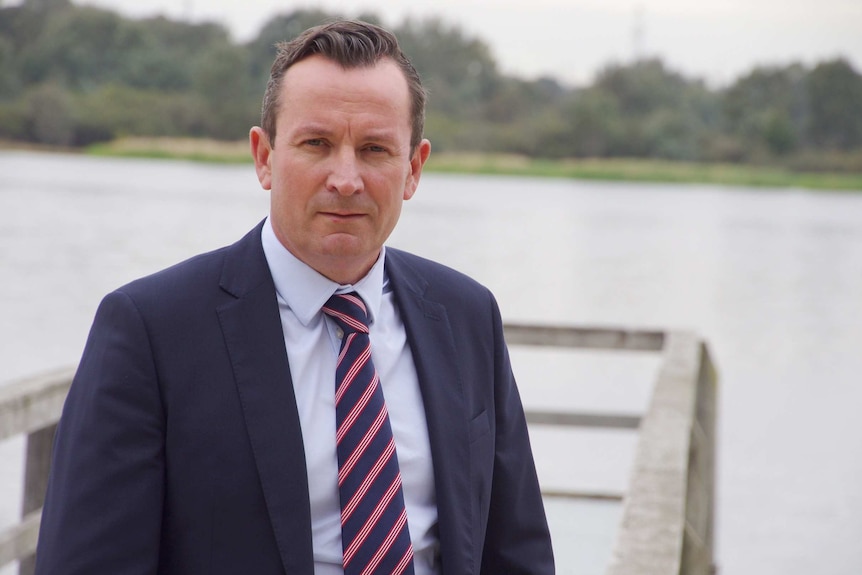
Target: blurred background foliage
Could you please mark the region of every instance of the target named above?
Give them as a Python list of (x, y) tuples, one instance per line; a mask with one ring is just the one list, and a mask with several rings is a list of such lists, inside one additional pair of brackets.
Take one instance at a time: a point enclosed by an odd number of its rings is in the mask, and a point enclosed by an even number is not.
[[(862, 172), (862, 77), (844, 58), (808, 66), (800, 64), (756, 68), (724, 88), (709, 88), (703, 81), (678, 74), (656, 59), (608, 64), (588, 87), (568, 88), (553, 78), (527, 80), (501, 74), (486, 42), (466, 36), (458, 26), (433, 18), (405, 21), (393, 29), (422, 76), (430, 95), (425, 132), (438, 152), (487, 152), (517, 154), (538, 158), (635, 158), (784, 165), (796, 169)], [(127, 136), (187, 136), (229, 140), (245, 139), (248, 128), (258, 122), (260, 102), (277, 42), (293, 37), (306, 28), (339, 15), (316, 10), (300, 10), (271, 18), (250, 43), (236, 44), (224, 27), (212, 23), (194, 24), (163, 18), (129, 19), (107, 10), (76, 5), (67, 0), (28, 0), (18, 6), (0, 7), (0, 139), (58, 146), (83, 146)], [(360, 14), (358, 18), (380, 23), (375, 14)]]

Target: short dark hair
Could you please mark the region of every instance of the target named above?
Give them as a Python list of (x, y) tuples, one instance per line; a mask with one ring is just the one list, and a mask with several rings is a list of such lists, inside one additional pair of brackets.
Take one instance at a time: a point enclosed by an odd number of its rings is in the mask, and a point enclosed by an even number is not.
[(276, 134), (276, 121), (283, 78), (288, 68), (299, 61), (314, 55), (321, 55), (336, 62), (346, 69), (373, 66), (385, 58), (391, 58), (400, 68), (406, 79), (411, 100), (411, 150), (415, 150), (423, 137), (426, 94), (419, 75), (409, 60), (402, 52), (395, 36), (383, 28), (365, 22), (352, 20), (340, 20), (308, 29), (291, 41), (277, 43), (277, 56), (273, 63), (262, 106), (261, 121), (262, 127), (273, 146)]

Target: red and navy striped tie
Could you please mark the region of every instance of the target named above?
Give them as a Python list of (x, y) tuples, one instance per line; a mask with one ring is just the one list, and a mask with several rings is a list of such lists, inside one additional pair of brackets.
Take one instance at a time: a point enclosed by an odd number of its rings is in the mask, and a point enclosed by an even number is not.
[(414, 574), (413, 551), (409, 534), (401, 480), (394, 440), (379, 378), (372, 362), (366, 303), (354, 292), (333, 295), (324, 306), (322, 311), (332, 318), (344, 333), (336, 371), (336, 436), (339, 471), (338, 478), (341, 511), (344, 575), (389, 575)]

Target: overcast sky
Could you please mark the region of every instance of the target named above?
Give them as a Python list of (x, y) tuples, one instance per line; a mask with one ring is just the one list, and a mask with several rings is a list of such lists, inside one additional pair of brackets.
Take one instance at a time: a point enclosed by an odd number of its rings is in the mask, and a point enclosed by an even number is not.
[(636, 54), (661, 57), (670, 68), (714, 85), (725, 85), (756, 65), (777, 65), (798, 61), (808, 64), (844, 55), (862, 74), (862, 0), (587, 0), (413, 0), (409, 2), (362, 0), (320, 0), (316, 2), (279, 0), (75, 0), (84, 3), (110, 8), (130, 16), (164, 15), (175, 19), (212, 20), (225, 24), (240, 42), (254, 37), (262, 25), (274, 15), (310, 5), (351, 17), (365, 10), (377, 13), (388, 26), (398, 24), (407, 16), (423, 17), (435, 14), (489, 44), (502, 72), (528, 78), (549, 75), (571, 85), (590, 83), (596, 72), (610, 62), (629, 62)]

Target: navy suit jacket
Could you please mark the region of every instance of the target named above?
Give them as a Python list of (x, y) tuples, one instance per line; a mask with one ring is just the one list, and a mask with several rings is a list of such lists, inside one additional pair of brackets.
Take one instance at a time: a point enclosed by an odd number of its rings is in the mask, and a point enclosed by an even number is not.
[[(236, 244), (195, 258), (109, 293), (100, 305), (60, 421), (38, 546), (36, 572), (41, 575), (219, 574), (313, 574), (311, 531), (303, 442), (273, 282), (260, 244), (260, 225)], [(389, 248), (386, 267), (412, 350), (426, 410), (438, 504), (440, 559), (444, 575), (553, 574), (552, 551), (522, 408), (510, 367), (497, 304), (489, 291), (465, 276), (427, 260)]]

